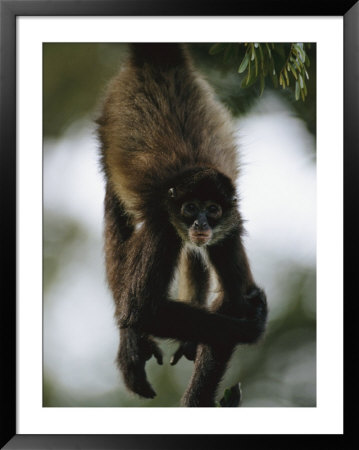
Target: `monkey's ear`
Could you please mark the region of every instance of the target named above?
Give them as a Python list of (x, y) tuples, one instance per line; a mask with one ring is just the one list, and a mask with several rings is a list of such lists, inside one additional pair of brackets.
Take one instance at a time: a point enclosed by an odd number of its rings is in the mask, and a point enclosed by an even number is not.
[(175, 188), (170, 188), (168, 191), (168, 196), (172, 198), (175, 198), (176, 197), (176, 193)]

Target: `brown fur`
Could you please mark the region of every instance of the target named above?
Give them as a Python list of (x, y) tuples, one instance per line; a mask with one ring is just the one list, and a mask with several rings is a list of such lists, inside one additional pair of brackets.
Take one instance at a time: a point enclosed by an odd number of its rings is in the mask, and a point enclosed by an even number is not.
[(143, 199), (155, 192), (158, 187), (179, 172), (192, 167), (212, 167), (226, 175), (235, 183), (238, 167), (237, 156), (229, 114), (215, 98), (209, 86), (193, 69), (189, 59), (185, 56), (183, 65), (163, 66), (158, 65), (154, 68), (150, 61), (141, 66), (136, 65), (136, 58), (132, 57), (109, 86), (100, 123), (99, 131), (103, 143), (102, 158), (104, 168), (116, 194), (124, 203), (128, 212), (142, 221)]
[[(254, 283), (242, 242), (242, 223), (234, 197), (238, 166), (230, 118), (224, 107), (216, 101), (210, 88), (194, 70), (187, 54), (180, 46), (168, 44), (133, 44), (130, 58), (119, 74), (110, 84), (101, 117), (98, 121), (101, 144), (101, 159), (106, 181), (105, 216), (105, 244), (107, 277), (116, 305), (116, 316), (120, 330), (120, 345), (117, 361), (129, 389), (149, 399), (156, 394), (146, 378), (145, 363), (153, 355), (162, 364), (161, 353), (151, 335), (183, 341), (174, 356), (173, 364), (183, 355), (193, 360), (197, 349), (194, 374), (182, 401), (184, 406), (213, 406), (217, 387), (236, 344), (255, 342), (263, 332), (267, 315), (265, 295)], [(219, 204), (222, 215), (213, 218), (200, 210), (192, 225), (181, 214), (181, 205), (191, 200), (200, 205)], [(199, 226), (199, 217), (201, 221), (201, 230), (210, 230), (211, 240), (201, 248), (206, 257), (190, 248), (189, 231)], [(215, 270), (221, 289), (210, 310), (206, 308), (210, 270)], [(179, 297), (188, 302), (169, 301), (168, 294), (176, 266), (180, 263)]]

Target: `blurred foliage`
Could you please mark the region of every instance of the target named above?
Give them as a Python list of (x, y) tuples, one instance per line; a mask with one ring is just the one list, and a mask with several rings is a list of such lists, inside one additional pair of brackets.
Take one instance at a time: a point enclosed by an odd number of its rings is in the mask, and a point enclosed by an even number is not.
[(275, 89), (280, 85), (284, 89), (291, 86), (291, 78), (294, 78), (294, 91), (296, 100), (302, 99), (304, 101), (308, 93), (305, 80), (309, 78), (308, 70), (310, 65), (310, 61), (307, 54), (306, 49), (310, 50), (311, 44), (295, 43), (290, 44), (276, 43), (259, 43), (227, 44), (219, 43), (213, 45), (208, 52), (212, 55), (223, 53), (225, 62), (233, 59), (239, 61), (238, 73), (243, 73), (245, 76), (241, 83), (241, 87), (245, 88), (250, 86), (255, 83), (259, 83), (261, 96), (264, 90), (266, 79), (270, 78)]
[[(274, 89), (280, 82), (283, 87), (282, 94), (293, 106), (298, 115), (304, 119), (310, 131), (315, 135), (316, 127), (316, 44), (232, 44), (207, 44), (197, 43), (188, 45), (196, 67), (201, 71), (215, 90), (220, 100), (227, 105), (235, 116), (246, 113), (265, 89)], [(127, 54), (127, 44), (59, 43), (44, 43), (43, 48), (43, 127), (44, 137), (58, 137), (70, 126), (78, 120), (91, 114), (95, 116), (95, 110), (100, 104), (107, 82), (116, 74)], [(305, 96), (305, 102), (295, 100), (298, 95), (298, 88), (300, 97)], [(267, 78), (271, 80), (270, 84), (266, 82)], [(270, 71), (275, 69), (275, 75)], [(302, 79), (302, 87), (299, 75)]]
[(98, 103), (109, 79), (118, 72), (126, 48), (126, 44), (53, 43), (43, 43), (43, 132), (45, 137), (58, 137), (71, 125), (77, 120), (91, 113)]
[(44, 293), (46, 294), (48, 289), (56, 282), (57, 278), (60, 273), (62, 268), (69, 259), (69, 252), (77, 251), (75, 252), (83, 251), (88, 243), (86, 229), (77, 221), (71, 218), (66, 218), (64, 215), (47, 212), (44, 216), (44, 241), (43, 260), (44, 282)]
[[(128, 391), (124, 386), (120, 377), (117, 389), (107, 391), (103, 394), (92, 395), (90, 391), (85, 394), (77, 392), (70, 392), (67, 386), (61, 386), (55, 375), (48, 372), (45, 373), (43, 387), (43, 406), (48, 407), (56, 406), (57, 407), (119, 407), (169, 407), (178, 406), (181, 398), (182, 392), (179, 385), (173, 377), (174, 371), (173, 367), (168, 364), (159, 367), (153, 358), (146, 365), (146, 370), (149, 379), (157, 394), (154, 399), (144, 399)], [(160, 342), (164, 353), (170, 354), (172, 346), (169, 342)], [(104, 368), (105, 373), (109, 368)]]
[[(316, 44), (312, 43), (301, 44), (289, 43), (219, 43), (217, 44), (191, 44), (190, 48), (195, 64), (214, 88), (219, 99), (228, 106), (235, 117), (245, 114), (258, 99), (264, 90), (276, 89), (291, 105), (296, 113), (304, 120), (310, 132), (316, 135)], [(296, 101), (298, 94), (297, 80), (299, 83), (299, 94), (302, 101)], [(299, 71), (303, 80), (303, 89), (300, 84)], [(288, 62), (295, 72), (288, 68)]]
[(222, 398), (217, 404), (217, 406), (222, 407), (237, 407), (240, 405), (241, 397), (240, 385), (241, 384), (237, 383), (235, 385), (231, 387), (226, 389)]

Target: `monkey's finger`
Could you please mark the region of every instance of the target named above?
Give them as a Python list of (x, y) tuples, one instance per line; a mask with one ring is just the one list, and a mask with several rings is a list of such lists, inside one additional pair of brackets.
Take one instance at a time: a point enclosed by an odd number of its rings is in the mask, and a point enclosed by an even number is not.
[(177, 350), (173, 356), (172, 357), (170, 361), (170, 365), (175, 365), (183, 355), (184, 354), (183, 350), (183, 346), (181, 345)]
[(255, 287), (245, 295), (247, 301), (258, 303), (266, 303), (266, 297), (265, 293), (261, 288)]
[(183, 353), (186, 358), (190, 361), (194, 361), (196, 357), (197, 347), (197, 343), (189, 342), (185, 342), (187, 343), (183, 344)]
[(156, 359), (158, 364), (161, 365), (163, 364), (163, 354), (159, 347), (156, 345), (154, 345), (153, 351), (153, 355)]

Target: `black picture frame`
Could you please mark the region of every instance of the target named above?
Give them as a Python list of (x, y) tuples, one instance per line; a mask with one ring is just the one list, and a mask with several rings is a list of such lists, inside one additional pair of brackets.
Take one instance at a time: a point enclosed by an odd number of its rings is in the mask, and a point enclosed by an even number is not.
[[(349, 411), (353, 396), (349, 386), (357, 373), (355, 365), (357, 361), (354, 345), (358, 340), (358, 327), (354, 327), (356, 301), (353, 286), (358, 274), (357, 264), (351, 262), (357, 260), (358, 238), (358, 220), (356, 216), (358, 201), (355, 194), (358, 187), (359, 155), (357, 143), (359, 139), (359, 64), (358, 60), (359, 46), (359, 4), (354, 0), (333, 3), (303, 0), (299, 2), (271, 1), (236, 1), (160, 0), (0, 0), (0, 49), (1, 53), (0, 78), (0, 140), (1, 228), (1, 254), (3, 258), (1, 315), (1, 371), (2, 377), (0, 402), (2, 413), (0, 446), (7, 449), (83, 448), (88, 449), (162, 449), (205, 448), (210, 449), (234, 448), (240, 445), (262, 445), (267, 448), (281, 448), (288, 445), (288, 439), (295, 448), (314, 447), (324, 438), (329, 438), (336, 448), (347, 448), (344, 442), (349, 441), (357, 415), (350, 413), (345, 416), (344, 435), (166, 435), (166, 429), (159, 435), (16, 435), (16, 428), (16, 17), (21, 16), (221, 16), (343, 16), (344, 20), (344, 230), (344, 279), (346, 342), (344, 354), (345, 358), (345, 410)], [(268, 447), (268, 438), (273, 443)]]

